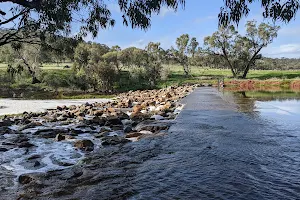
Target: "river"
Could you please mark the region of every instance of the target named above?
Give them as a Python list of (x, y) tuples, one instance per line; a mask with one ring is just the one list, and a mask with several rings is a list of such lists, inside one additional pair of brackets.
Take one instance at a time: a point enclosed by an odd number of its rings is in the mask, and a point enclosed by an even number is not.
[[(76, 167), (52, 172), (46, 176), (42, 175), (38, 185), (18, 189), (19, 193), (23, 191), (37, 191), (37, 194), (44, 194), (31, 199), (84, 199), (88, 200), (107, 199), (243, 199), (300, 199), (300, 100), (299, 93), (284, 95), (280, 93), (244, 92), (219, 92), (213, 88), (199, 88), (183, 100), (185, 106), (166, 135), (145, 139), (122, 146), (117, 146), (98, 149), (97, 153), (89, 157), (87, 167), (80, 164)], [(3, 194), (9, 195), (12, 191), (1, 190)], [(2, 177), (4, 184), (6, 179)]]
[(66, 105), (66, 106), (75, 105), (79, 105), (83, 104), (87, 102), (89, 103), (100, 102), (106, 102), (110, 100), (108, 99), (85, 99), (65, 100), (33, 100), (15, 99), (3, 98), (5, 99), (0, 99), (0, 115), (17, 114), (25, 112), (42, 112), (46, 110), (47, 109), (53, 109), (57, 107), (57, 106), (61, 106)]

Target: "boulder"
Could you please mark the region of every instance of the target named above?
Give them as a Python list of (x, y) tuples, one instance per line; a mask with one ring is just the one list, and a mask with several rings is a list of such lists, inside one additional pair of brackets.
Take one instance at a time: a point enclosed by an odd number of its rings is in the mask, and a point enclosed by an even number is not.
[(65, 140), (65, 136), (60, 134), (57, 134), (55, 138), (55, 141), (60, 141)]
[(126, 134), (125, 138), (126, 137), (127, 138), (134, 138), (144, 135), (142, 133), (138, 132), (133, 132)]
[(169, 122), (159, 121), (147, 120), (145, 121), (144, 121), (138, 124), (134, 129), (135, 130), (139, 132), (144, 130), (147, 131), (151, 131), (153, 133), (158, 132), (162, 130), (167, 130), (169, 128), (170, 124)]
[(31, 176), (27, 174), (22, 174), (24, 175), (20, 175), (18, 178), (18, 182), (21, 184), (27, 184), (33, 181), (34, 180)]
[(130, 140), (128, 140), (122, 137), (118, 136), (109, 136), (102, 138), (102, 144), (103, 146), (112, 145), (124, 144), (125, 143), (130, 142)]
[(82, 150), (89, 151), (93, 151), (94, 147), (94, 143), (90, 140), (79, 140), (75, 142), (74, 145), (75, 147), (80, 149)]

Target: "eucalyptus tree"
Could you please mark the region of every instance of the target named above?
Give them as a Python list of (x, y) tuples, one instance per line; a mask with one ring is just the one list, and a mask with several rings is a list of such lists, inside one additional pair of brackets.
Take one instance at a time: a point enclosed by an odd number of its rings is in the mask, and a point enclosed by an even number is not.
[(163, 69), (163, 66), (162, 66), (164, 59), (165, 55), (163, 50), (160, 46), (161, 44), (159, 43), (149, 42), (145, 49), (148, 55), (147, 57), (147, 61), (145, 63), (144, 67), (149, 78), (149, 81), (151, 86), (155, 86), (157, 82), (157, 81), (161, 79), (161, 73)]
[(194, 37), (193, 37), (190, 42), (190, 43), (188, 47), (188, 51), (191, 55), (193, 59), (195, 55), (195, 54), (197, 50), (198, 45), (199, 47), (199, 42), (196, 41), (198, 40)]
[(171, 51), (173, 55), (173, 59), (177, 61), (180, 65), (182, 65), (184, 71), (187, 76), (190, 74), (189, 59), (188, 55), (189, 56), (190, 54), (193, 58), (194, 56), (197, 48), (199, 44), (194, 36), (190, 41), (190, 38), (188, 34), (184, 34), (182, 35), (176, 39), (176, 43), (177, 49), (171, 48)]
[(16, 71), (23, 71), (23, 68), (26, 68), (32, 79), (32, 84), (41, 83), (41, 82), (37, 77), (37, 73), (42, 63), (40, 55), (41, 55), (40, 52), (41, 50), (39, 45), (26, 45), (19, 43), (12, 43), (11, 46), (14, 52), (15, 58), (9, 63), (8, 70), (8, 72), (12, 65), (15, 65), (18, 70)]
[(231, 22), (238, 23), (243, 16), (248, 16), (250, 9), (250, 5), (254, 3), (259, 2), (263, 10), (262, 16), (265, 18), (269, 18), (275, 21), (282, 21), (287, 23), (297, 16), (296, 15), (300, 7), (300, 0), (283, 0), (285, 1), (279, 0), (224, 0), (224, 5), (221, 9), (219, 15), (219, 25), (227, 25), (231, 23)]
[(257, 26), (255, 21), (248, 21), (246, 24), (246, 35), (242, 36), (237, 32), (234, 26), (220, 27), (219, 30), (204, 39), (204, 44), (207, 49), (207, 51), (216, 56), (221, 56), (226, 64), (231, 70), (234, 77), (246, 78), (250, 68), (255, 65), (255, 61), (262, 57), (260, 53), (262, 49), (272, 42), (275, 37), (276, 39), (279, 27), (263, 23)]
[[(94, 37), (96, 37), (100, 28), (106, 28), (110, 26), (114, 26), (115, 22), (111, 15), (111, 11), (108, 5), (112, 1), (106, 0), (23, 0), (0, 0), (0, 46), (12, 42), (35, 43), (42, 41), (44, 41), (45, 33), (56, 34), (61, 35), (66, 34), (70, 34), (74, 23), (80, 24), (80, 35), (86, 35), (90, 33)], [(132, 28), (140, 28), (145, 30), (150, 27), (152, 14), (158, 14), (164, 6), (176, 11), (179, 5), (185, 6), (185, 0), (159, 0), (155, 1), (151, 0), (121, 0), (117, 1), (122, 17), (123, 24), (127, 26), (131, 25)]]
[(118, 54), (120, 53), (117, 51), (111, 51), (109, 52), (108, 52), (102, 56), (103, 60), (108, 63), (112, 63), (120, 74), (121, 71), (121, 68)]
[(171, 50), (173, 54), (175, 60), (181, 65), (182, 65), (185, 75), (189, 76), (188, 75), (190, 74), (190, 70), (188, 62), (188, 55), (187, 57), (188, 52), (188, 48), (189, 40), (190, 38), (188, 34), (184, 34), (182, 35), (176, 39), (176, 43), (177, 49), (174, 49), (172, 46)]

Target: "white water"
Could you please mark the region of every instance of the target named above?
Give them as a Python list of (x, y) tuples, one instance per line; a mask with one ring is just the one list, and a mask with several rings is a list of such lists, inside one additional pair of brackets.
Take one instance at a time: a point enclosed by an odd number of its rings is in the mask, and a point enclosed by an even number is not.
[(66, 106), (75, 105), (79, 105), (83, 104), (87, 102), (89, 103), (100, 102), (107, 102), (111, 100), (109, 99), (85, 99), (65, 100), (25, 100), (5, 99), (0, 99), (0, 115), (11, 114), (17, 114), (25, 112), (25, 111), (30, 112), (42, 112), (46, 110), (47, 109), (53, 109), (57, 107), (57, 106), (61, 106), (66, 105)]

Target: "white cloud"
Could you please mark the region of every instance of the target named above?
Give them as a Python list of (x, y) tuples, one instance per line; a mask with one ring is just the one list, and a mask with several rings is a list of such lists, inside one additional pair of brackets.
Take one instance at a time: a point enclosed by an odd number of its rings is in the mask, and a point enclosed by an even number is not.
[(296, 58), (300, 58), (300, 44), (286, 44), (275, 47), (269, 47), (263, 50), (263, 54), (266, 56), (271, 57), (281, 57)]

